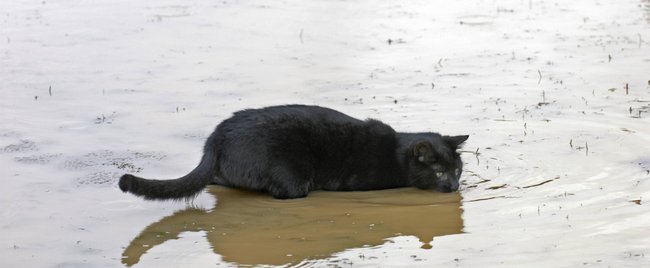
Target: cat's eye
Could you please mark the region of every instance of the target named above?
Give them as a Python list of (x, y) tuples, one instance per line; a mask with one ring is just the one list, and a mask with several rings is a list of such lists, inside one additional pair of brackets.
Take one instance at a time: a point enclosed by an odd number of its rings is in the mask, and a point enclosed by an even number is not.
[(434, 174), (438, 177), (442, 177), (444, 173), (439, 171)]

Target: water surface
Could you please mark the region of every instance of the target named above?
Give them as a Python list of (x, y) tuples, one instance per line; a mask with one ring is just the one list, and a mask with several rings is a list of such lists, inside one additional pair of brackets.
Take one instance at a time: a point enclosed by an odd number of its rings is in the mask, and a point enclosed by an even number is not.
[[(644, 267), (650, 255), (650, 76), (650, 4), (647, 0), (415, 1), (400, 3), (386, 0), (336, 1), (94, 1), (0, 1), (0, 10), (0, 224), (0, 258), (2, 267), (218, 267), (242, 265), (380, 266), (449, 267)], [(267, 196), (212, 187), (189, 204), (182, 202), (150, 202), (118, 191), (117, 178), (127, 172), (150, 178), (169, 179), (184, 175), (199, 163), (203, 141), (220, 122), (239, 109), (290, 103), (314, 104), (330, 107), (358, 118), (376, 118), (403, 132), (435, 131), (450, 135), (470, 134), (461, 154), (465, 163), (460, 193), (449, 195), (406, 189), (361, 193), (315, 192), (305, 199), (278, 202)]]
[(413, 236), (422, 243), (422, 248), (430, 249), (432, 240), (437, 236), (461, 233), (463, 227), (460, 204), (461, 198), (458, 193), (444, 194), (410, 188), (367, 192), (312, 192), (308, 198), (292, 200), (278, 200), (264, 194), (241, 191), (213, 185), (208, 191), (218, 200), (216, 206), (207, 210), (191, 208), (174, 213), (146, 227), (124, 250), (122, 262), (128, 266), (138, 263), (142, 255), (152, 248), (171, 239), (178, 239), (180, 233), (204, 231), (214, 253), (221, 255), (224, 261), (234, 264), (256, 265), (263, 264), (296, 264), (314, 259), (330, 257), (336, 253), (355, 248), (379, 246), (398, 236)]

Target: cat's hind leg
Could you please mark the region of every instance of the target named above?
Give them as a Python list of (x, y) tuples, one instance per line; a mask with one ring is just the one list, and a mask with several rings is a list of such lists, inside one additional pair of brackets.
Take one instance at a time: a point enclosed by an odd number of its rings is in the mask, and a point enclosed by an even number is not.
[(270, 169), (268, 191), (275, 199), (289, 199), (306, 197), (310, 191), (311, 181), (308, 177), (305, 177), (295, 170), (283, 165), (276, 165)]

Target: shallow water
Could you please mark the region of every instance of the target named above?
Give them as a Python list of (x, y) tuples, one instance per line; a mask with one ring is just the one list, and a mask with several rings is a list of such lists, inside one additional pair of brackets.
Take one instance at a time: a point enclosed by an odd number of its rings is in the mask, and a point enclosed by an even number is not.
[(263, 264), (288, 264), (311, 263), (315, 259), (325, 258), (347, 249), (382, 245), (392, 238), (400, 236), (413, 236), (422, 243), (422, 248), (429, 249), (435, 236), (457, 234), (463, 232), (461, 200), (460, 194), (444, 194), (412, 189), (400, 189), (366, 192), (313, 192), (309, 198), (290, 200), (277, 200), (267, 195), (240, 191), (212, 185), (208, 191), (217, 199), (216, 207), (208, 209), (190, 208), (177, 212), (150, 225), (131, 242), (124, 252), (122, 262), (129, 266), (138, 263), (142, 255), (152, 248), (171, 239), (178, 239), (179, 233), (204, 231), (213, 251), (223, 257), (223, 261), (236, 264), (252, 265)]
[[(650, 192), (650, 2), (644, 0), (604, 1), (417, 1), (405, 4), (388, 1), (284, 1), (168, 1), (0, 2), (0, 163), (3, 186), (0, 190), (0, 263), (5, 267), (156, 267), (263, 265), (351, 266), (577, 267), (640, 267), (647, 264), (650, 251), (650, 213), (647, 202)], [(260, 195), (213, 187), (189, 204), (182, 202), (150, 202), (119, 192), (116, 179), (126, 171), (152, 178), (173, 178), (183, 175), (198, 163), (203, 141), (216, 124), (238, 109), (286, 103), (325, 105), (359, 118), (374, 117), (404, 132), (428, 131), (471, 135), (461, 154), (466, 164), (460, 193), (448, 195), (405, 189), (363, 193), (314, 193), (305, 199), (282, 202)]]

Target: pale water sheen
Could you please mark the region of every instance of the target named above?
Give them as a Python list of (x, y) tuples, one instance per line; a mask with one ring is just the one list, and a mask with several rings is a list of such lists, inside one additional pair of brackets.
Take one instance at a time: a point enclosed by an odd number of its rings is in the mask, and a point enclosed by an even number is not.
[[(0, 259), (3, 267), (171, 267), (256, 265), (353, 266), (574, 267), (584, 265), (602, 267), (640, 267), (650, 262), (650, 129), (650, 2), (646, 0), (602, 1), (366, 1), (165, 1), (0, 1), (0, 163), (3, 186), (0, 190)], [(359, 118), (376, 117), (400, 131), (438, 131), (448, 134), (471, 134), (462, 154), (466, 164), (460, 193), (448, 195), (405, 189), (363, 193), (314, 193), (305, 199), (282, 202), (260, 195), (213, 187), (189, 204), (182, 202), (150, 202), (119, 192), (116, 181), (126, 171), (147, 177), (172, 178), (185, 174), (199, 162), (203, 142), (217, 123), (239, 109), (287, 103), (325, 105)]]

